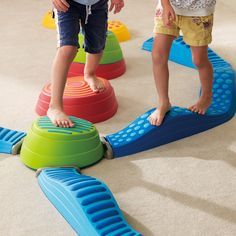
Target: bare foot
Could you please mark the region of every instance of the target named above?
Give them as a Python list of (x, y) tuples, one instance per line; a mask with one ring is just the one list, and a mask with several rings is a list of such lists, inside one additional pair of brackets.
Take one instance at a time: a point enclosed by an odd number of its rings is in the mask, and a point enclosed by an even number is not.
[(68, 117), (61, 109), (53, 108), (49, 108), (47, 112), (47, 115), (53, 124), (60, 127), (67, 128), (73, 127), (74, 125), (70, 119)]
[(171, 106), (171, 104), (169, 103), (164, 103), (166, 104), (161, 104), (149, 117), (148, 119), (152, 126), (153, 125), (160, 126), (162, 123), (166, 113), (170, 110)]
[(203, 97), (201, 96), (196, 104), (195, 104), (190, 107), (189, 106), (189, 110), (191, 110), (193, 112), (203, 115), (205, 114), (208, 108), (211, 104), (211, 98), (212, 100), (211, 96), (205, 97)]
[(96, 76), (85, 76), (84, 78), (85, 80), (88, 84), (94, 93), (95, 92), (102, 92), (105, 88), (104, 84), (103, 84), (102, 80), (98, 79)]

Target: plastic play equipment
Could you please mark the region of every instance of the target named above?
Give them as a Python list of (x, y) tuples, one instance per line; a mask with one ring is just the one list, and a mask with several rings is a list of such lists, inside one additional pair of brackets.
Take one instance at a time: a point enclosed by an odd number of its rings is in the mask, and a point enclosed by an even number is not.
[(104, 183), (97, 179), (92, 177), (79, 174), (75, 168), (46, 168), (39, 172), (38, 177), (38, 181), (41, 188), (47, 197), (73, 228), (78, 235), (83, 236), (103, 236), (107, 235), (128, 236), (141, 236), (141, 234), (134, 230), (126, 221), (117, 203), (109, 189)]
[(93, 235), (93, 236), (112, 235), (127, 236), (125, 235), (141, 236), (141, 234), (134, 230), (126, 221), (116, 201), (107, 186), (99, 180), (93, 177), (82, 175), (78, 173), (78, 169), (92, 165), (98, 162), (104, 155), (104, 147), (100, 139), (97, 131), (94, 125), (89, 122), (74, 117), (70, 117), (76, 126), (72, 128), (62, 128), (54, 126), (46, 115), (37, 119), (32, 125), (23, 143), (20, 154), (21, 161), (27, 166), (33, 169), (37, 169), (37, 175), (40, 187), (47, 197), (72, 227), (78, 235), (82, 236)]
[[(110, 158), (116, 158), (146, 150), (186, 137), (208, 130), (230, 120), (234, 115), (236, 107), (235, 90), (235, 73), (230, 64), (225, 61), (210, 49), (208, 50), (209, 56), (214, 68), (213, 99), (212, 103), (205, 115), (199, 115), (191, 112), (185, 108), (177, 107), (172, 107), (166, 116), (162, 125), (158, 127), (150, 125), (148, 117), (154, 109), (152, 109), (140, 116), (125, 128), (113, 134), (108, 135), (100, 139), (97, 131), (91, 123), (71, 116), (72, 121), (76, 124), (74, 128), (60, 128), (53, 125), (47, 117), (41, 117), (33, 124), (28, 134), (24, 139), (21, 151), (21, 159), (24, 164), (31, 168), (35, 169), (43, 167), (74, 166), (82, 168), (93, 164), (99, 161), (104, 155)], [(141, 235), (127, 224), (117, 204), (108, 188), (100, 181), (92, 177), (81, 175), (77, 173), (75, 168), (67, 168), (47, 168), (38, 172), (39, 183), (44, 193), (79, 235), (109, 235), (116, 236)], [(170, 59), (178, 63), (194, 68), (191, 58), (191, 53), (188, 45), (183, 42), (182, 37), (174, 41), (171, 51)], [(144, 43), (143, 48), (151, 50), (153, 40), (150, 39)], [(65, 96), (74, 97), (68, 91)], [(71, 84), (79, 83), (73, 80), (69, 80)], [(71, 91), (77, 91), (75, 87)]]
[(56, 29), (55, 21), (53, 17), (53, 13), (51, 9), (50, 11), (46, 12), (44, 16), (43, 17), (42, 22), (42, 26), (48, 29)]
[[(96, 72), (97, 76), (104, 78), (108, 80), (113, 79), (119, 77), (125, 73), (126, 69), (125, 61), (123, 60), (110, 64), (102, 65), (103, 64), (99, 65)], [(84, 71), (84, 68), (85, 64), (77, 63), (75, 63), (75, 62), (71, 64), (70, 69), (68, 75), (68, 77), (71, 77), (79, 75), (83, 75)]]
[(122, 42), (130, 40), (131, 36), (129, 31), (127, 27), (121, 22), (117, 20), (111, 20), (113, 21), (108, 21), (108, 30), (113, 32), (117, 38), (119, 42)]
[[(200, 115), (190, 112), (187, 108), (173, 107), (167, 115), (162, 125), (158, 127), (149, 125), (148, 117), (154, 109), (147, 112), (142, 115), (122, 130), (110, 135), (105, 136), (103, 141), (106, 145), (108, 150), (106, 155), (110, 158), (115, 157), (120, 157), (132, 154), (152, 148), (189, 136), (205, 131), (228, 121), (234, 116), (236, 107), (235, 90), (235, 73), (230, 64), (221, 58), (210, 49), (208, 51), (209, 57), (214, 69), (213, 97), (213, 101), (206, 114), (207, 115)], [(173, 61), (189, 67), (194, 68), (191, 57), (191, 52), (189, 46), (184, 43), (182, 37), (181, 37), (174, 41), (171, 49), (170, 58)], [(148, 39), (143, 45), (143, 49), (151, 51), (153, 39)]]
[[(114, 63), (123, 59), (123, 56), (121, 48), (119, 43), (116, 37), (112, 32), (108, 31), (107, 34), (107, 38), (105, 47), (102, 58), (101, 59), (100, 64), (110, 64)], [(79, 49), (74, 61), (74, 62), (83, 63), (83, 65), (86, 61), (86, 54), (84, 49), (82, 48)], [(81, 32), (79, 35), (79, 44), (82, 46), (84, 43), (84, 36)]]
[(142, 235), (136, 231), (127, 223), (112, 194), (105, 184), (93, 177), (82, 175), (77, 172), (78, 168), (83, 168), (97, 163), (104, 155), (104, 144), (102, 144), (95, 126), (91, 123), (71, 116), (70, 118), (76, 126), (72, 128), (60, 128), (52, 124), (48, 117), (44, 116), (37, 119), (32, 125), (23, 143), (20, 154), (21, 161), (27, 166), (33, 169), (37, 169), (37, 173), (39, 184), (41, 188), (47, 197), (73, 228), (77, 234), (83, 236), (92, 235), (97, 236), (114, 235), (125, 236), (127, 235), (140, 236)]
[[(107, 80), (100, 78), (103, 82), (105, 86), (105, 90), (103, 92), (95, 93), (91, 90), (87, 83), (84, 80), (82, 76), (78, 77), (74, 77), (68, 78), (65, 89), (63, 99), (64, 109), (66, 114), (87, 120), (94, 123), (104, 121), (112, 117), (117, 111), (118, 105), (113, 88)], [(51, 84), (49, 83), (44, 86), (38, 100), (36, 107), (36, 112), (41, 116), (45, 116), (49, 106), (51, 95)]]
[(0, 128), (0, 153), (3, 153), (15, 155), (19, 153), (23, 140), (23, 139), (26, 135), (26, 133), (19, 131), (17, 131), (1, 127)]
[(92, 165), (100, 160), (104, 154), (104, 150), (97, 131), (94, 125), (87, 121), (74, 117), (70, 117), (75, 125), (73, 128), (60, 128), (52, 124), (48, 117), (44, 116), (37, 119), (32, 125), (22, 145), (20, 156), (21, 161), (27, 166), (33, 169), (36, 169), (50, 166), (51, 167), (70, 165), (76, 166), (81, 168)]
[[(99, 66), (97, 70), (97, 76), (99, 76), (106, 79), (113, 79), (118, 77), (125, 73), (126, 69), (126, 67), (125, 62), (123, 58), (123, 54), (119, 43), (116, 37), (112, 32), (108, 31), (106, 43), (102, 58)], [(78, 52), (69, 70), (69, 76), (82, 75), (83, 75), (84, 66), (86, 61), (86, 53), (84, 49), (82, 46), (84, 43), (84, 37), (82, 33), (80, 33), (79, 36), (79, 43), (81, 47), (78, 51)]]

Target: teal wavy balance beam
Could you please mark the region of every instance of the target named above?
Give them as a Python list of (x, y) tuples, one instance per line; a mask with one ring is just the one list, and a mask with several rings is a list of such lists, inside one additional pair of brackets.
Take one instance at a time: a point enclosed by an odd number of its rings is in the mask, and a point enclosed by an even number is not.
[[(167, 114), (162, 125), (158, 127), (150, 125), (147, 117), (155, 110), (153, 109), (143, 114), (126, 127), (123, 129), (113, 134), (107, 135), (104, 139), (110, 153), (107, 157), (120, 157), (147, 150), (174, 141), (208, 130), (228, 121), (234, 116), (236, 107), (235, 88), (235, 72), (229, 64), (210, 49), (208, 51), (209, 58), (214, 68), (213, 95), (212, 103), (205, 115), (200, 115), (190, 112), (188, 109), (179, 107), (172, 107), (170, 111)], [(173, 61), (186, 66), (194, 68), (191, 57), (190, 47), (184, 43), (182, 37), (180, 37), (173, 43), (170, 54), (170, 59)], [(148, 39), (143, 45), (143, 49), (151, 51), (152, 47), (153, 39)]]
[(19, 131), (17, 131), (1, 127), (0, 128), (0, 153), (12, 154), (14, 155), (19, 153), (21, 145), (23, 141), (23, 139), (26, 135), (26, 133)]
[(98, 179), (92, 177), (79, 174), (75, 168), (67, 168), (46, 168), (39, 172), (38, 179), (39, 184), (42, 190), (50, 201), (57, 209), (72, 227), (77, 234), (81, 236), (141, 236), (141, 234), (136, 231), (130, 226), (129, 226), (120, 210), (118, 205), (112, 194), (106, 185)]

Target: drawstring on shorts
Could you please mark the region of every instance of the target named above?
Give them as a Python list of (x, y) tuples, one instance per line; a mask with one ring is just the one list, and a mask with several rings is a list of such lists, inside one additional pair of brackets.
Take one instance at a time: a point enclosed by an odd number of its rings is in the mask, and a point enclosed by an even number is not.
[(90, 14), (91, 15), (92, 14), (91, 9), (91, 5), (86, 5), (86, 15), (85, 24), (89, 23), (88, 22), (88, 18)]

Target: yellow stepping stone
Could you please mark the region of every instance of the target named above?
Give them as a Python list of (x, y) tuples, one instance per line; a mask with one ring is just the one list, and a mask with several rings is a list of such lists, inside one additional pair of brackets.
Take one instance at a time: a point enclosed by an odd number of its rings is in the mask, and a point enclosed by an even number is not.
[(127, 27), (122, 22), (115, 20), (111, 21), (108, 21), (108, 30), (113, 32), (116, 36), (119, 42), (122, 42), (130, 40), (131, 36), (129, 31)]
[(43, 27), (44, 27), (48, 29), (56, 29), (55, 21), (53, 17), (53, 13), (51, 10), (47, 12), (46, 13), (43, 18), (42, 23)]

